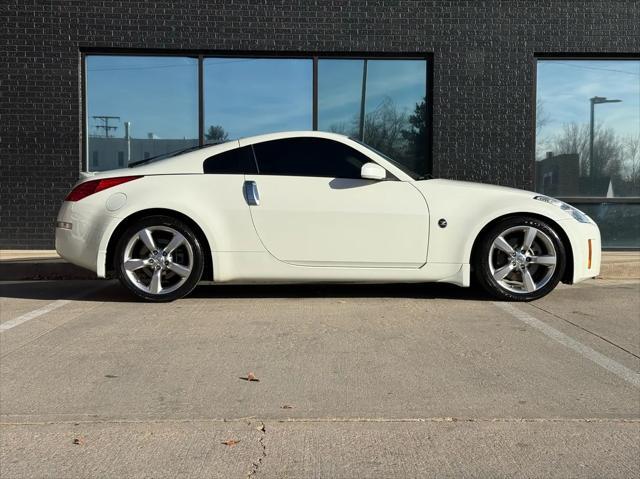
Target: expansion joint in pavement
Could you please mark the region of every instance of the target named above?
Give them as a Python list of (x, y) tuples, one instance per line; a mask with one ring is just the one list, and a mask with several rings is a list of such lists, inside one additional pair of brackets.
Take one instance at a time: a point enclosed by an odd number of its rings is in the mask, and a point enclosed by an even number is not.
[[(364, 417), (349, 418), (345, 417), (311, 417), (307, 418), (265, 418), (259, 421), (257, 428), (262, 434), (261, 440), (264, 440), (266, 433), (266, 424), (289, 423), (448, 423), (452, 422), (469, 423), (635, 423), (640, 424), (640, 418), (597, 418), (593, 417), (577, 418), (550, 417), (546, 418), (534, 417), (527, 418), (523, 417), (482, 417), (478, 418), (464, 417), (424, 417), (402, 418)], [(72, 420), (50, 421), (9, 421), (7, 416), (0, 421), (0, 426), (34, 426), (72, 424), (76, 425), (89, 424), (160, 424), (183, 423), (233, 423), (246, 422), (248, 418), (205, 419), (201, 418), (193, 419), (138, 419)]]
[(580, 325), (570, 320), (532, 303), (530, 303), (532, 307), (563, 321), (579, 329), (596, 337), (621, 350), (638, 359), (640, 359), (640, 356), (618, 344), (608, 339), (603, 336)]

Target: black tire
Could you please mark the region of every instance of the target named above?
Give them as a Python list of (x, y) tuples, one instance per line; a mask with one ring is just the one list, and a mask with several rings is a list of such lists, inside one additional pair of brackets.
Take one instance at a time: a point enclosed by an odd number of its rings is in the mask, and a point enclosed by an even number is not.
[[(169, 302), (183, 297), (191, 292), (199, 282), (203, 273), (204, 261), (203, 249), (197, 236), (191, 227), (178, 219), (161, 215), (154, 215), (137, 221), (128, 227), (121, 235), (115, 247), (114, 262), (114, 269), (120, 282), (133, 294), (148, 301), (161, 302)], [(179, 244), (174, 247), (172, 241)]]
[[(474, 252), (473, 264), (476, 279), (479, 285), (494, 298), (505, 301), (531, 301), (541, 298), (553, 290), (563, 276), (566, 265), (566, 249), (554, 227), (541, 219), (525, 216), (506, 218), (493, 225), (483, 233)], [(525, 252), (528, 234), (534, 237), (529, 248)], [(505, 239), (507, 246), (498, 238)], [(513, 252), (507, 252), (510, 245)], [(532, 228), (537, 231), (534, 236)]]

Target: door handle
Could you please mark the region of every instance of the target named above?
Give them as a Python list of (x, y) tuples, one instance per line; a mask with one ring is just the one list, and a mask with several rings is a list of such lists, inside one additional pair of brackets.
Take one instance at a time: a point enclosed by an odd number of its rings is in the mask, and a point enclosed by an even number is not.
[(258, 206), (260, 202), (260, 199), (258, 190), (257, 185), (255, 181), (244, 181), (244, 190), (245, 198), (248, 204), (254, 206)]

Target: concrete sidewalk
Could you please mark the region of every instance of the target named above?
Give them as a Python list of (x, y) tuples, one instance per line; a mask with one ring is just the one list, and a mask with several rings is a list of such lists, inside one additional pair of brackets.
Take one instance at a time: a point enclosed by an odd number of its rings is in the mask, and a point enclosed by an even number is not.
[[(60, 258), (54, 250), (0, 250), (0, 280), (9, 280), (13, 281), (26, 280), (79, 279), (96, 279), (95, 273), (71, 264)], [(600, 279), (640, 279), (640, 251), (604, 251), (603, 255)]]

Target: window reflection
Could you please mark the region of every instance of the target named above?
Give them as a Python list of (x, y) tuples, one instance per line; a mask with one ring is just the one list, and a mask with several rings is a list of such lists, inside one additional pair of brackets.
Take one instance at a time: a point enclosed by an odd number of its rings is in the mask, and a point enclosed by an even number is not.
[(427, 144), (426, 127), (426, 60), (376, 60), (320, 59), (318, 65), (318, 121), (320, 130), (336, 132), (355, 137), (388, 155), (417, 173), (424, 174), (427, 168), (426, 153)]
[(538, 64), (536, 118), (536, 190), (555, 197), (578, 198), (573, 203), (592, 217), (601, 230), (603, 247), (608, 248), (640, 248), (640, 236), (638, 231), (640, 203), (617, 203), (613, 202), (591, 203), (580, 203), (579, 197), (603, 198), (640, 197), (640, 60), (540, 60)]
[(86, 57), (87, 139), (87, 170), (98, 171), (124, 167), (135, 161), (198, 144), (198, 133), (197, 60), (193, 58), (152, 56), (90, 56)]
[(312, 126), (312, 86), (313, 64), (311, 59), (262, 59), (240, 58), (206, 58), (204, 62), (204, 87), (205, 141), (214, 142), (271, 132), (297, 130), (310, 130)]
[[(313, 129), (313, 58), (294, 59), (274, 58), (226, 58), (210, 57), (203, 60), (203, 96), (198, 99), (198, 60), (190, 57), (89, 55), (86, 60), (87, 169), (95, 171), (124, 167), (133, 162), (193, 146), (199, 143), (199, 101), (203, 102), (203, 136), (206, 143), (220, 142), (232, 139), (271, 132)], [(426, 174), (427, 134), (425, 93), (426, 89), (426, 60), (327, 59), (321, 57), (318, 61), (318, 121), (320, 130), (339, 132), (358, 138), (419, 174)]]
[(546, 194), (568, 197), (601, 197), (606, 198), (640, 196), (640, 61), (632, 60), (546, 60), (538, 62), (536, 129), (537, 190)]
[(320, 59), (318, 65), (318, 130), (342, 133), (357, 137), (359, 133), (360, 118), (359, 117), (362, 93), (363, 74), (364, 60), (346, 60)]
[(607, 203), (606, 200), (601, 203), (572, 203), (578, 208), (590, 216), (598, 225), (601, 231), (602, 241), (603, 245), (609, 248), (613, 248), (636, 249), (640, 248), (640, 203)]

